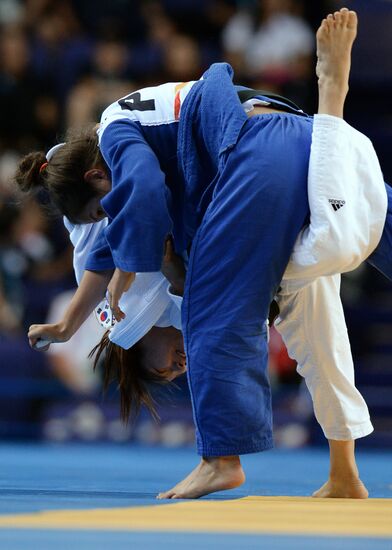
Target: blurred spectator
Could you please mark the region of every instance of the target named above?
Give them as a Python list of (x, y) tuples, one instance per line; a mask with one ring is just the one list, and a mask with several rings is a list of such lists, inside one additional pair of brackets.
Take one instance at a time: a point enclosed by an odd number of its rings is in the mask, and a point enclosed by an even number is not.
[(0, 204), (0, 273), (3, 284), (3, 290), (5, 298), (12, 308), (20, 323), (27, 326), (39, 318), (44, 321), (50, 299), (61, 290), (68, 287), (73, 280), (71, 247), (67, 241), (61, 241), (61, 233), (53, 232), (56, 226), (50, 225), (37, 201), (31, 198), (22, 207), (11, 203)]
[(175, 24), (179, 32), (189, 35), (203, 43), (208, 43), (213, 42), (218, 39), (221, 28), (233, 13), (238, 2), (231, 0), (184, 0), (180, 1), (176, 0), (163, 0), (157, 3), (164, 9), (166, 14)]
[[(299, 3), (292, 0), (258, 0), (256, 11), (241, 10), (232, 17), (225, 27), (222, 36), (222, 41), (226, 57), (233, 66), (237, 72), (237, 80), (242, 77), (246, 80), (250, 79), (254, 87), (271, 89), (286, 92), (295, 100), (296, 98), (290, 88), (295, 88), (296, 84), (306, 82), (314, 72), (313, 56), (315, 48), (315, 37), (309, 25), (299, 14)], [(302, 101), (306, 101), (306, 96)]]
[(144, 85), (155, 85), (165, 80), (162, 74), (162, 66), (165, 49), (174, 35), (178, 32), (175, 22), (168, 16), (160, 2), (152, 0), (143, 4), (142, 11), (146, 24), (146, 33), (144, 39), (139, 41), (132, 46), (131, 63), (131, 70), (136, 79), (145, 83)]
[(21, 21), (24, 13), (22, 4), (21, 0), (3, 0), (0, 4), (0, 25), (7, 24), (11, 24), (16, 23)]
[(72, 5), (83, 28), (87, 30), (88, 34), (96, 38), (100, 36), (116, 35), (118, 37), (132, 45), (143, 40), (145, 35), (145, 30), (147, 21), (145, 15), (141, 13), (142, 9), (150, 4), (150, 0), (73, 0)]
[[(104, 331), (95, 318), (94, 313), (85, 321), (78, 331), (68, 342), (61, 344), (52, 344), (49, 349), (48, 356), (48, 361), (56, 376), (68, 389), (77, 394), (86, 395), (93, 393), (98, 389), (99, 383), (99, 374), (93, 371), (93, 366), (94, 360), (88, 357), (89, 353), (98, 343), (103, 335)], [(51, 303), (47, 323), (53, 323), (61, 319), (73, 296), (74, 291), (68, 291), (58, 295)]]
[(2, 327), (3, 331), (8, 332), (9, 329), (12, 333), (17, 328), (22, 329), (22, 324), (25, 304), (25, 300), (23, 284), (23, 278), (29, 267), (29, 260), (24, 251), (19, 245), (18, 240), (18, 228), (22, 213), (21, 209), (12, 204), (3, 203), (0, 207), (0, 273), (2, 301), (4, 309), (12, 311), (12, 314), (9, 326), (3, 318)]
[(39, 89), (39, 83), (35, 78), (30, 68), (30, 51), (26, 33), (21, 26), (9, 25), (0, 30), (0, 100), (1, 104), (0, 117), (0, 148), (3, 150), (7, 149), (28, 150), (35, 147), (34, 125), (35, 117), (34, 108), (36, 95)]
[(167, 81), (185, 81), (194, 80), (200, 78), (203, 71), (200, 49), (195, 39), (185, 35), (175, 34), (168, 40), (164, 51), (163, 68), (165, 79)]
[(39, 1), (31, 0), (27, 2), (31, 9), (26, 10), (27, 20), (31, 34), (31, 52), (32, 66), (35, 76), (52, 87), (61, 103), (65, 100), (71, 89), (90, 61), (93, 47), (93, 40), (84, 33), (76, 16), (71, 2), (67, 0), (43, 0)]
[(8, 300), (4, 292), (4, 284), (1, 277), (0, 279), (0, 333), (4, 332), (11, 334), (21, 331), (21, 326), (20, 319), (18, 315), (15, 311), (11, 304)]
[(84, 75), (74, 87), (69, 95), (67, 107), (67, 126), (72, 127), (84, 126), (89, 123), (98, 122), (102, 112), (110, 103), (132, 91), (132, 86), (129, 73), (130, 55), (129, 49), (123, 41), (113, 38), (109, 38), (97, 41), (92, 54), (91, 63)]

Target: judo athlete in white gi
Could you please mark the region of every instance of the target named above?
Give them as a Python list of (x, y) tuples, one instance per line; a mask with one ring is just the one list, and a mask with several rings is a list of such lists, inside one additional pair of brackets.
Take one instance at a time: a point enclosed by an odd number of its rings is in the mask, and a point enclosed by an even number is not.
[[(303, 202), (304, 190), (301, 183), (306, 182), (308, 148), (310, 144), (310, 120), (299, 114), (277, 115), (274, 102), (270, 102), (272, 114), (252, 118), (246, 126), (223, 70), (214, 66), (204, 81), (186, 90), (189, 94), (182, 108), (179, 131), (179, 154), (186, 183), (182, 231), (186, 236), (194, 238), (183, 313), (191, 392), (193, 397), (199, 453), (204, 457), (200, 466), (184, 482), (162, 496), (177, 497), (196, 497), (209, 492), (239, 485), (244, 479), (237, 455), (269, 448), (271, 444), (270, 398), (267, 378), (257, 365), (266, 358), (266, 345), (263, 328), (269, 302), (280, 283), (296, 236), (304, 222), (307, 206)], [(117, 308), (122, 291), (135, 277), (130, 271), (157, 271), (162, 260), (162, 242), (149, 247), (145, 255), (139, 247), (135, 247), (145, 235), (133, 231), (134, 241), (128, 239), (131, 261), (122, 252), (121, 233), (130, 234), (113, 199), (123, 198), (124, 188), (119, 182), (102, 202), (111, 220), (105, 232), (117, 270), (109, 286), (112, 307), (118, 319), (124, 315)], [(123, 155), (121, 132), (130, 130), (131, 126), (119, 122), (126, 116), (108, 109), (109, 126), (104, 113), (101, 142), (115, 182), (128, 175), (120, 166)], [(332, 22), (324, 21), (324, 27), (342, 52), (342, 42), (346, 41), (348, 67), (343, 79), (348, 80), (350, 51), (357, 27), (352, 14), (347, 11), (336, 14)], [(328, 65), (328, 54), (321, 50), (319, 71), (322, 106), (326, 88), (332, 84), (332, 91), (344, 96), (334, 57)], [(96, 304), (99, 282), (93, 270), (86, 284), (82, 279), (79, 296), (84, 295), (83, 308), (89, 310)], [(123, 100), (130, 111), (151, 109), (154, 101), (134, 94)], [(266, 196), (261, 182), (268, 173), (271, 161), (280, 172)], [(109, 178), (98, 169), (85, 171), (83, 164), (81, 181), (93, 178), (104, 186)], [(164, 219), (148, 218), (147, 239), (156, 222), (163, 238), (168, 233)], [(98, 270), (109, 266), (99, 262), (99, 249), (95, 249), (95, 265), (87, 263), (87, 269)], [(91, 215), (91, 209), (96, 203), (86, 201), (90, 210), (84, 211), (87, 219), (97, 219), (101, 214), (97, 207)], [(46, 333), (33, 325), (29, 333), (32, 344)], [(154, 159), (150, 157), (150, 164), (130, 166), (130, 171), (145, 168), (147, 182)], [(285, 151), (287, 166), (280, 166), (274, 147)], [(236, 305), (231, 319), (226, 308), (230, 297)], [(217, 169), (220, 175), (213, 187), (208, 183)], [(245, 165), (248, 161), (253, 170), (261, 170), (261, 176), (251, 174)], [(255, 145), (264, 147), (262, 160), (255, 152)], [(84, 313), (73, 317), (71, 325), (76, 327)], [(134, 210), (136, 221), (148, 212)], [(142, 138), (134, 136), (132, 146), (136, 143), (142, 143)], [(170, 137), (166, 130), (166, 143), (170, 150)], [(249, 187), (252, 178), (258, 182), (256, 187)], [(237, 417), (243, 418), (244, 426), (238, 426)], [(354, 472), (352, 486), (360, 480)], [(217, 96), (217, 89), (224, 87), (224, 93)], [(290, 176), (291, 186), (287, 187), (285, 181)], [(208, 287), (211, 292), (208, 300), (205, 291)], [(180, 87), (175, 98), (181, 100)], [(61, 158), (56, 154), (52, 166)], [(170, 173), (170, 166), (165, 166), (165, 174)], [(276, 212), (282, 215), (277, 225)], [(350, 493), (339, 496), (364, 496)], [(237, 227), (237, 235), (228, 232)], [(242, 219), (244, 210), (249, 219)], [(260, 221), (261, 210), (266, 216)], [(222, 123), (215, 126), (215, 119)]]

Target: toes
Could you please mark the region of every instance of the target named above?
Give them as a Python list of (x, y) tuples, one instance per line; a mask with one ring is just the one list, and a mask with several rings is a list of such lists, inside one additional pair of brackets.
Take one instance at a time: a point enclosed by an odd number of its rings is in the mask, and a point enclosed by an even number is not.
[(172, 491), (166, 491), (168, 492), (160, 493), (158, 494), (156, 498), (156, 499), (160, 500), (164, 499), (168, 499), (172, 498), (175, 493)]
[(357, 25), (357, 15), (355, 11), (349, 10), (347, 9), (349, 8), (342, 8), (340, 11), (340, 17), (341, 23), (343, 27), (347, 27), (349, 29), (355, 29)]
[(341, 15), (340, 11), (338, 11), (334, 13), (334, 19), (336, 26), (341, 26), (342, 22), (342, 13)]
[(346, 8), (342, 8), (341, 10), (337, 11), (332, 14), (328, 14), (326, 18), (321, 24), (321, 29), (325, 20), (328, 30), (332, 30), (338, 28), (347, 28), (351, 30), (355, 30), (357, 26), (357, 15), (355, 11), (349, 10)]
[(340, 14), (341, 22), (342, 26), (346, 26), (348, 21), (349, 10), (347, 8), (343, 8), (340, 10)]
[(333, 29), (334, 25), (334, 16), (332, 14), (328, 14), (327, 18), (326, 19), (327, 24), (329, 29)]
[(157, 500), (169, 499), (174, 500), (179, 499), (183, 499), (188, 498), (183, 494), (179, 493), (172, 490), (173, 491), (168, 491), (164, 493), (159, 493), (156, 497)]
[(329, 33), (329, 27), (326, 19), (323, 19), (318, 30), (316, 34), (316, 37), (318, 41), (323, 40), (323, 38), (327, 37)]
[(348, 19), (347, 24), (348, 28), (352, 29), (356, 28), (357, 24), (357, 15), (355, 11), (349, 11), (348, 14)]

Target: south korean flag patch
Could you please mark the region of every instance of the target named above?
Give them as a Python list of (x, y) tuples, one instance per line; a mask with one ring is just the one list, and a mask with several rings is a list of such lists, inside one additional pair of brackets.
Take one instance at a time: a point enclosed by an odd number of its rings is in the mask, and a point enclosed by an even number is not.
[(95, 315), (98, 322), (105, 330), (111, 329), (114, 325), (116, 321), (112, 313), (109, 303), (104, 299), (95, 310)]

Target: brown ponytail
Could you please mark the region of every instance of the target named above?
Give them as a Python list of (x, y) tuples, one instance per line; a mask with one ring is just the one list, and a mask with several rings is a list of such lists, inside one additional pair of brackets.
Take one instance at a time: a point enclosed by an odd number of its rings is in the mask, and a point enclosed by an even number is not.
[(46, 161), (46, 157), (44, 152), (33, 152), (24, 157), (20, 162), (14, 179), (22, 192), (30, 192), (44, 185), (43, 171), (41, 172), (41, 168)]
[(104, 362), (104, 374), (103, 387), (105, 392), (113, 381), (117, 381), (120, 394), (120, 411), (121, 417), (124, 422), (128, 422), (130, 417), (136, 418), (142, 405), (146, 406), (149, 411), (155, 420), (159, 420), (154, 400), (151, 394), (150, 388), (152, 384), (164, 384), (168, 383), (164, 376), (145, 368), (142, 361), (142, 351), (140, 342), (135, 343), (129, 350), (124, 349), (110, 341), (109, 336), (109, 331), (107, 331), (102, 338), (98, 345), (90, 352), (89, 357), (95, 356), (94, 365), (95, 370), (101, 356), (105, 351)]
[(98, 139), (95, 128), (91, 127), (84, 130), (75, 132), (71, 130), (66, 137), (66, 143), (56, 151), (46, 167), (42, 166), (47, 162), (46, 155), (42, 152), (30, 153), (20, 161), (14, 178), (16, 183), (23, 192), (31, 192), (43, 187), (47, 190), (53, 207), (60, 213), (66, 216), (72, 223), (80, 223), (80, 214), (89, 200), (97, 196), (97, 192), (92, 185), (85, 181), (84, 174), (93, 167), (102, 167), (107, 169), (98, 147)]

